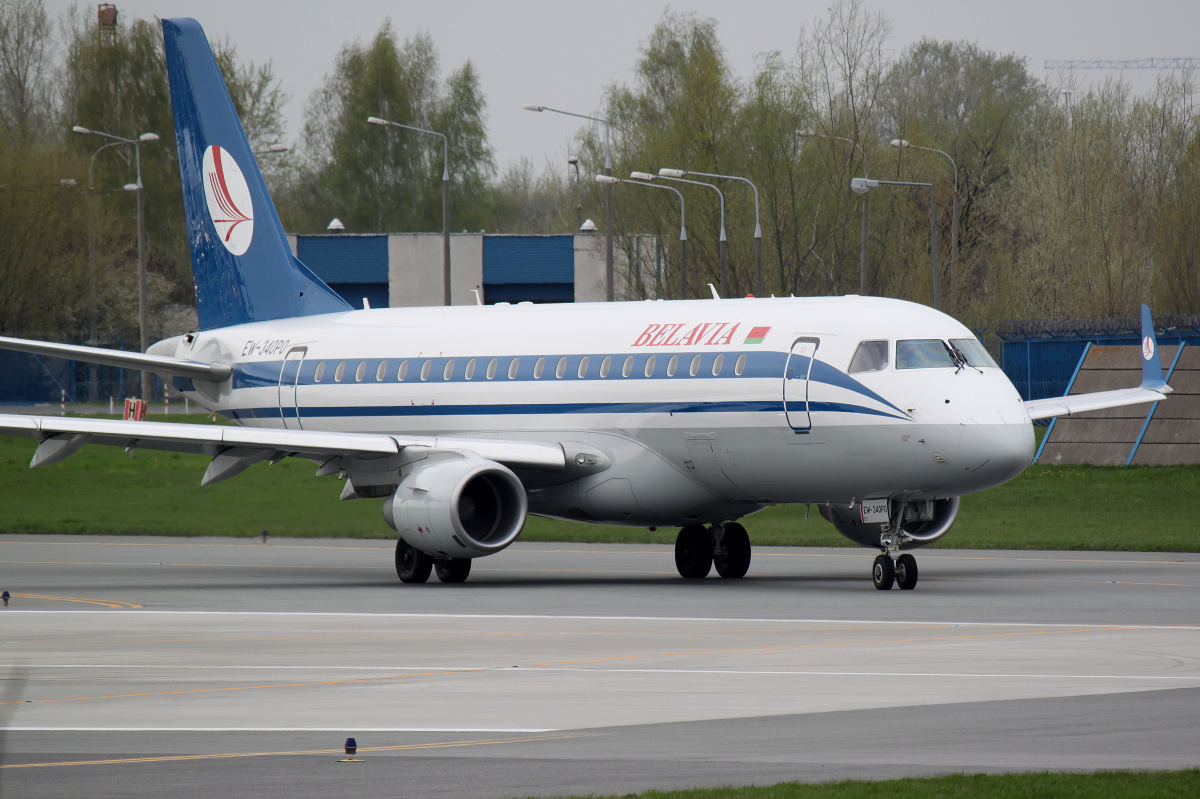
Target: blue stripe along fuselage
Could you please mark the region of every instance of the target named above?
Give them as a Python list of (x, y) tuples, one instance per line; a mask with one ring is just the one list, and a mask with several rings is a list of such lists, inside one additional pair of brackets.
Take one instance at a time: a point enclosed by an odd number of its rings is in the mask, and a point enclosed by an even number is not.
[[(484, 356), (347, 359), (306, 358), (295, 381), (298, 386), (318, 385), (315, 376), (319, 363), (327, 364), (321, 384), (333, 383), (337, 363), (345, 363), (347, 373), (340, 382), (360, 382), (372, 385), (380, 384), (547, 382), (575, 380), (675, 380), (776, 378), (782, 376), (789, 359), (789, 353), (773, 351), (758, 352), (613, 354), (609, 353), (564, 355)], [(909, 418), (899, 408), (845, 373), (818, 359), (813, 364), (809, 380), (845, 389), (876, 401), (896, 411), (898, 418)], [(233, 388), (266, 388), (279, 384), (283, 361), (242, 362), (234, 365)], [(603, 412), (669, 412), (673, 403), (613, 403), (614, 410)], [(809, 410), (820, 410), (893, 415), (851, 405), (812, 402)], [(678, 412), (695, 412), (687, 409), (716, 405), (734, 405), (728, 411), (751, 410), (736, 403), (686, 403)], [(806, 370), (808, 357), (791, 355), (799, 370)], [(600, 377), (601, 363), (608, 357), (612, 359), (607, 377)], [(386, 373), (392, 379), (374, 380), (381, 364), (387, 364)], [(742, 374), (734, 374), (736, 361), (744, 355), (746, 359)], [(316, 408), (303, 408), (303, 415), (345, 415), (336, 413), (321, 414)], [(558, 361), (567, 358), (562, 378), (555, 377)], [(574, 404), (556, 405), (560, 412), (575, 413), (592, 411), (569, 410)], [(466, 365), (473, 360), (477, 364), (472, 378), (466, 378)], [(675, 375), (667, 376), (668, 363), (677, 355)], [(498, 363), (492, 379), (486, 376), (488, 365), (494, 360)], [(365, 364), (363, 380), (357, 381), (354, 376), (360, 363)], [(509, 379), (508, 372), (512, 360), (518, 361), (516, 374)], [(691, 363), (695, 356), (700, 356), (698, 371), (692, 375)], [(633, 358), (629, 375), (624, 375), (624, 360)], [(579, 366), (586, 357), (588, 363), (583, 377), (579, 377)], [(543, 371), (540, 377), (534, 375), (538, 361), (543, 360)], [(647, 364), (652, 357), (656, 359), (650, 375), (646, 375)], [(405, 362), (407, 366), (403, 379), (395, 379)], [(713, 375), (717, 359), (722, 354), (725, 359)], [(445, 377), (446, 368), (452, 361), (454, 365), (449, 378)], [(512, 410), (497, 413), (532, 413), (537, 411)], [(624, 406), (637, 406), (638, 411), (620, 411)], [(430, 365), (425, 378), (421, 377), (426, 361)], [(438, 411), (428, 415), (452, 415)]]
[[(418, 417), (524, 415), (672, 413), (744, 413), (779, 412), (783, 410), (783, 402), (775, 401), (680, 402), (557, 403), (529, 403), (450, 405), (375, 405), (315, 407), (300, 407), (300, 418), (369, 417)], [(814, 401), (807, 404), (811, 412), (853, 413), (906, 420), (908, 417), (852, 404)], [(231, 409), (224, 412), (230, 419), (280, 418), (279, 407), (261, 408)], [(789, 403), (788, 410), (803, 411), (803, 404)]]

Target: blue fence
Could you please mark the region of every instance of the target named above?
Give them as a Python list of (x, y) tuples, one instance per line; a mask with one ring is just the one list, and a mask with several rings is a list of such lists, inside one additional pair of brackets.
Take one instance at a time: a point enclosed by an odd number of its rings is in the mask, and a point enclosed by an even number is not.
[[(0, 404), (28, 404), (59, 403), (65, 391), (66, 402), (107, 403), (110, 398), (121, 404), (124, 397), (137, 397), (140, 393), (140, 372), (114, 367), (86, 364), (57, 358), (0, 350)], [(157, 387), (155, 395), (161, 395), (161, 387)]]
[[(1003, 323), (997, 333), (1002, 342), (1002, 367), (1025, 400), (1064, 396), (1071, 377), (1088, 343), (1099, 345), (1137, 345), (1140, 341), (1140, 320), (1131, 316), (1106, 319), (1048, 320), (1022, 320)], [(1154, 318), (1159, 345), (1169, 345), (1179, 343), (1200, 344), (1200, 316), (1163, 316)]]

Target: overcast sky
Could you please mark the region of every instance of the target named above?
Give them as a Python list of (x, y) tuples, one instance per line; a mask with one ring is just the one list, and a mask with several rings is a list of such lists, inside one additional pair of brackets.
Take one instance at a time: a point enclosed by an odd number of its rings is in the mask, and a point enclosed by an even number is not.
[[(571, 138), (580, 121), (568, 117), (522, 111), (522, 104), (535, 103), (591, 115), (599, 111), (604, 88), (613, 82), (630, 83), (639, 50), (669, 5), (651, 0), (476, 0), (351, 0), (347, 2), (318, 2), (314, 0), (114, 0), (124, 19), (185, 16), (197, 18), (211, 39), (229, 39), (243, 60), (270, 62), (291, 100), (286, 109), (289, 140), (298, 136), (305, 101), (330, 70), (339, 47), (349, 41), (371, 39), (388, 16), (401, 40), (419, 31), (429, 32), (438, 50), (443, 76), (469, 59), (476, 65), (488, 105), (488, 131), (499, 168), (526, 157), (540, 170), (547, 162), (565, 166)], [(1026, 57), (1033, 75), (1047, 77), (1042, 68), (1045, 59), (1118, 59), (1200, 56), (1200, 2), (1193, 0), (1007, 0), (985, 3), (974, 0), (877, 0), (866, 5), (889, 16), (895, 25), (888, 47), (895, 53), (923, 37), (972, 41), (989, 50)], [(670, 3), (670, 10), (714, 18), (731, 66), (740, 78), (752, 76), (758, 54), (777, 50), (791, 57), (802, 31), (827, 14), (828, 0), (692, 0)], [(1129, 71), (1125, 75), (1139, 92), (1153, 85), (1154, 71)], [(67, 0), (46, 0), (47, 10), (56, 17), (72, 4)], [(1115, 73), (1088, 71), (1082, 77), (1094, 81)], [(82, 6), (89, 16), (95, 13), (95, 2)]]

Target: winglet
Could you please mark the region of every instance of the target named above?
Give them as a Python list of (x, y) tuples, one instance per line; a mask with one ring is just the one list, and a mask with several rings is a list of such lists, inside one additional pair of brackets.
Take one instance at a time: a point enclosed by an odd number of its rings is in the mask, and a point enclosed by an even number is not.
[(1151, 314), (1148, 304), (1141, 304), (1141, 342), (1142, 364), (1142, 379), (1141, 388), (1154, 389), (1164, 388), (1166, 384), (1163, 375), (1163, 371)]

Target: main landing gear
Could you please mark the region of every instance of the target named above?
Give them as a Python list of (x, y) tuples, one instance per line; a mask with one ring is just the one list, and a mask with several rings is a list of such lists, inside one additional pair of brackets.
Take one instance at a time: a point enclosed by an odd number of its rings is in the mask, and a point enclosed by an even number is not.
[(744, 576), (748, 570), (751, 559), (751, 545), (745, 528), (737, 523), (730, 522), (722, 524), (718, 523), (709, 528), (699, 525), (691, 525), (681, 529), (677, 538), (675, 550), (675, 559), (678, 572), (682, 577), (690, 579), (701, 579), (707, 576), (714, 564), (719, 575), (726, 578), (739, 578)]
[(466, 581), (471, 569), (471, 560), (466, 558), (436, 558), (409, 545), (402, 539), (398, 539), (396, 548), (395, 559), (396, 571), (402, 583), (425, 583), (432, 572), (436, 572), (438, 579), (444, 583), (460, 583)]

